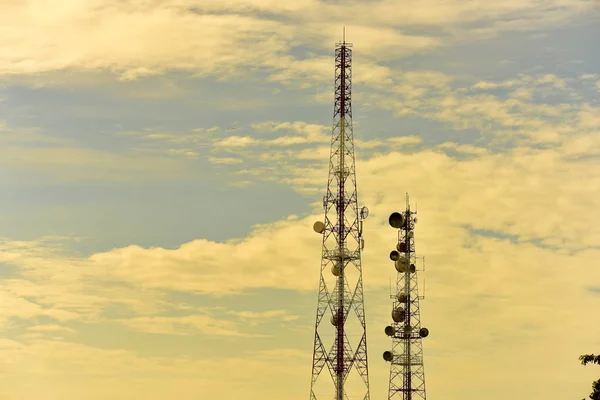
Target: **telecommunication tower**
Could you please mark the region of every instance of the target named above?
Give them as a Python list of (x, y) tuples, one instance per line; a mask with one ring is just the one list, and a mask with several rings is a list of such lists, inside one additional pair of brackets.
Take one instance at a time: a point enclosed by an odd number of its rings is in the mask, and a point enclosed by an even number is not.
[(388, 400), (396, 399), (401, 400), (426, 399), (422, 343), (422, 339), (429, 335), (428, 329), (421, 326), (420, 317), (419, 300), (424, 297), (419, 296), (414, 238), (414, 228), (417, 221), (416, 212), (411, 211), (407, 193), (406, 209), (403, 213), (393, 212), (389, 218), (389, 224), (394, 228), (398, 229), (398, 241), (396, 247), (390, 254), (390, 258), (393, 262), (397, 271), (396, 288), (396, 294), (391, 296), (393, 300), (392, 319), (393, 323), (385, 328), (385, 334), (392, 338), (392, 349), (383, 353), (384, 360), (391, 363), (390, 370)]
[(335, 45), (335, 94), (332, 135), (327, 192), (323, 199), (324, 221), (317, 221), (312, 228), (322, 236), (322, 252), (314, 342), (310, 399), (332, 397), (336, 400), (352, 399), (370, 400), (367, 361), (366, 328), (363, 295), (361, 255), (364, 245), (362, 234), (363, 221), (368, 215), (368, 208), (358, 209), (351, 103), (352, 79), (351, 67), (352, 59), (352, 44), (344, 41)]

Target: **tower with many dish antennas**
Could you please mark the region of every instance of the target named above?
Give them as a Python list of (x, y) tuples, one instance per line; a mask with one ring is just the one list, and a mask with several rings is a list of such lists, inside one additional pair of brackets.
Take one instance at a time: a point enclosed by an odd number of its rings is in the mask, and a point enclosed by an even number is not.
[(342, 400), (349, 398), (366, 400), (370, 399), (367, 359), (366, 329), (363, 294), (361, 255), (364, 245), (362, 234), (363, 221), (368, 215), (368, 208), (358, 209), (351, 102), (352, 80), (352, 45), (346, 42), (335, 45), (335, 89), (334, 112), (327, 192), (323, 199), (324, 220), (316, 222), (313, 229), (322, 236), (322, 250), (314, 341), (310, 399), (331, 398)]
[(390, 258), (394, 263), (397, 274), (395, 295), (391, 295), (393, 302), (393, 307), (391, 315), (392, 323), (385, 328), (385, 334), (392, 338), (392, 349), (383, 353), (384, 360), (390, 362), (390, 369), (388, 399), (409, 400), (426, 398), (423, 357), (422, 339), (429, 335), (428, 329), (421, 326), (419, 300), (425, 297), (419, 295), (417, 275), (417, 256), (415, 255), (414, 228), (417, 221), (416, 212), (411, 211), (407, 193), (405, 212), (393, 212), (389, 218), (389, 224), (398, 231), (398, 241), (395, 250), (391, 251)]

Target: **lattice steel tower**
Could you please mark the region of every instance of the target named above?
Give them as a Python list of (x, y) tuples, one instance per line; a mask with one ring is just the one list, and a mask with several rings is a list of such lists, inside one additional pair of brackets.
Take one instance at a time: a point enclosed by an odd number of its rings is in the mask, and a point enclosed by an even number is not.
[[(342, 400), (348, 398), (366, 400), (370, 399), (367, 360), (366, 330), (363, 294), (361, 252), (364, 247), (362, 236), (362, 223), (369, 213), (367, 208), (358, 209), (351, 103), (352, 75), (351, 70), (352, 52), (350, 43), (344, 41), (335, 45), (335, 99), (327, 192), (323, 199), (324, 221), (317, 221), (314, 225), (314, 230), (323, 236), (318, 301), (315, 331), (310, 400), (332, 397), (336, 400)], [(322, 370), (326, 366), (328, 370), (329, 375)]]
[(391, 362), (389, 384), (388, 399), (409, 400), (426, 398), (423, 358), (422, 339), (428, 336), (429, 332), (427, 328), (421, 327), (419, 305), (419, 300), (424, 297), (419, 296), (414, 238), (414, 228), (417, 221), (416, 212), (411, 211), (407, 194), (406, 209), (403, 213), (394, 212), (389, 218), (389, 224), (394, 228), (398, 229), (398, 242), (395, 249), (390, 254), (390, 258), (393, 262), (397, 271), (396, 288), (396, 294), (391, 296), (394, 301), (391, 315), (393, 323), (385, 328), (385, 334), (392, 338), (392, 350), (382, 353), (385, 361)]

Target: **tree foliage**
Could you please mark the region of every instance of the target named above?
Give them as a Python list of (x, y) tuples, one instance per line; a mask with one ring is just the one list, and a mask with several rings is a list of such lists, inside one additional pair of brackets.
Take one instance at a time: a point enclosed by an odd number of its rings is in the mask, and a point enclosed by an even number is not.
[(580, 355), (579, 359), (584, 366), (588, 364), (589, 363), (595, 364), (599, 364), (600, 366), (600, 355), (588, 354), (584, 355)]
[[(582, 355), (578, 358), (584, 366), (589, 363), (596, 364), (600, 365), (600, 355), (586, 354), (587, 355)], [(593, 390), (589, 397), (590, 400), (600, 400), (600, 379), (593, 382), (592, 387)]]
[(589, 399), (594, 400), (600, 400), (600, 379), (598, 380), (593, 382), (592, 386), (593, 390), (589, 397)]

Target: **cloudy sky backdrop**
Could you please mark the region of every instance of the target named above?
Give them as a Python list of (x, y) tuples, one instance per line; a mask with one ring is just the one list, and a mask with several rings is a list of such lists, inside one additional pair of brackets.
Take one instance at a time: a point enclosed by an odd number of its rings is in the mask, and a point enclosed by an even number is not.
[(386, 216), (404, 206), (405, 191), (418, 203), (417, 251), (426, 257), (426, 298), (422, 303), (422, 321), (432, 334), (423, 342), (428, 399), (580, 399), (587, 395), (600, 369), (578, 365), (579, 354), (600, 351), (600, 246), (600, 103), (599, 3), (595, 0), (362, 0), (230, 0), (2, 0), (0, 10), (0, 398), (8, 400), (308, 399), (321, 241), (310, 227), (321, 215), (320, 203), (326, 185), (333, 96), (333, 50), (345, 24), (348, 40), (354, 43), (354, 107), (359, 203), (372, 211), (365, 225), (364, 277), (372, 399), (386, 398), (389, 366), (380, 356), (391, 344), (382, 331), (390, 319), (389, 281), (395, 271), (387, 257), (396, 240)]

